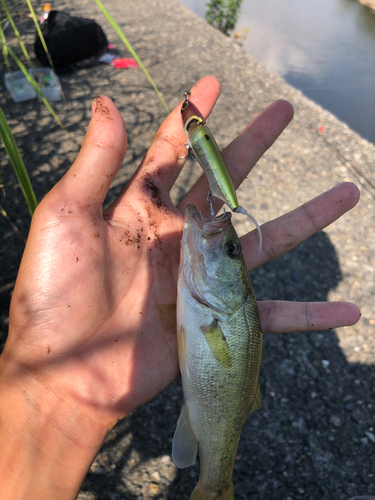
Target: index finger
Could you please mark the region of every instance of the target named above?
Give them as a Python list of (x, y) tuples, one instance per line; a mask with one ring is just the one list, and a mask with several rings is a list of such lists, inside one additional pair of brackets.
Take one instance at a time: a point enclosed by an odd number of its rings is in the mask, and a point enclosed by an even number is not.
[[(130, 183), (127, 187), (128, 193), (131, 188), (138, 190), (142, 190), (146, 182), (153, 185), (155, 189), (159, 192), (163, 203), (173, 206), (168, 195), (184, 164), (184, 160), (178, 159), (186, 155), (186, 150), (185, 146), (186, 140), (182, 125), (181, 111), (181, 102), (167, 117), (162, 124), (159, 129), (141, 164), (132, 178)], [(199, 108), (204, 116), (208, 116), (216, 101), (220, 92), (220, 84), (217, 79), (211, 76), (203, 77), (192, 89), (191, 92)], [(125, 191), (116, 199), (116, 209), (120, 208), (125, 205)]]
[(111, 183), (121, 165), (126, 153), (127, 139), (125, 125), (120, 113), (109, 97), (99, 96), (92, 102), (92, 116), (80, 151), (72, 166), (44, 199), (42, 204), (50, 203), (52, 207), (56, 202), (60, 203), (60, 199), (64, 199), (64, 203), (74, 205), (78, 203), (83, 207), (95, 210), (97, 214), (101, 214), (104, 200)]

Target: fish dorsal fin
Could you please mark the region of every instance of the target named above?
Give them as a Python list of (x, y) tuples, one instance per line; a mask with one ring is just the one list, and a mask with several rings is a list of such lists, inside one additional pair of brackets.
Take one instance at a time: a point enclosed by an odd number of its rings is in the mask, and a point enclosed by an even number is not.
[(224, 335), (220, 327), (216, 318), (214, 318), (213, 322), (207, 327), (201, 326), (200, 328), (205, 337), (208, 345), (211, 351), (214, 356), (224, 367), (229, 368), (232, 363), (230, 350)]
[(187, 468), (195, 463), (198, 450), (198, 443), (192, 430), (186, 406), (184, 404), (181, 409), (181, 413), (177, 422), (177, 426), (174, 435), (172, 447), (172, 459), (175, 465), (179, 468)]
[(258, 383), (256, 395), (253, 403), (250, 410), (250, 414), (258, 410), (262, 407), (262, 400), (260, 388), (259, 383)]

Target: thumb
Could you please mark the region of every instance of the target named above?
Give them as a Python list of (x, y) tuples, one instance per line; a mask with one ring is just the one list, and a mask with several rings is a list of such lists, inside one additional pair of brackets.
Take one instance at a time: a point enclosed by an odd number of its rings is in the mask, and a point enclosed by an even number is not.
[(67, 203), (74, 203), (79, 201), (81, 206), (85, 207), (102, 206), (106, 195), (112, 181), (119, 169), (125, 156), (127, 144), (127, 139), (125, 125), (119, 111), (111, 100), (104, 96), (100, 96), (93, 100), (92, 109), (92, 117), (80, 151), (72, 166), (52, 191), (53, 195), (62, 196)]

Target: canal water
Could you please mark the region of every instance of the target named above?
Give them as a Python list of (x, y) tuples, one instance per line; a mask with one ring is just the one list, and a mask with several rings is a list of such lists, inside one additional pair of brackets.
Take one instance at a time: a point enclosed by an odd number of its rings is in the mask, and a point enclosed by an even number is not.
[[(345, 122), (363, 137), (375, 143), (375, 12), (354, 0), (244, 0), (241, 9), (241, 15), (236, 27), (236, 31), (250, 30), (243, 44), (244, 50), (253, 55), (256, 59), (281, 76), (290, 84), (299, 89), (307, 96)], [(207, 8), (205, 0), (180, 0), (178, 1), (203, 18)]]

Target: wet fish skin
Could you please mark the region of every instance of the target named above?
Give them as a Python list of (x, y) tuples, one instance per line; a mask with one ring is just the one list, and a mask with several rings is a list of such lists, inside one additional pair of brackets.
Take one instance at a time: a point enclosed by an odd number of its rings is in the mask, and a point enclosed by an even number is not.
[(198, 449), (200, 457), (200, 479), (189, 500), (233, 500), (232, 472), (241, 431), (248, 415), (262, 405), (258, 381), (262, 355), (262, 335), (256, 301), (244, 261), (238, 237), (231, 223), (231, 214), (227, 213), (224, 218), (205, 222), (192, 204), (186, 208), (184, 233), (181, 244), (181, 259), (178, 286), (177, 321), (178, 349), (184, 396), (184, 403), (177, 425), (172, 448), (172, 458), (176, 466), (181, 468), (190, 466), (195, 462)]

